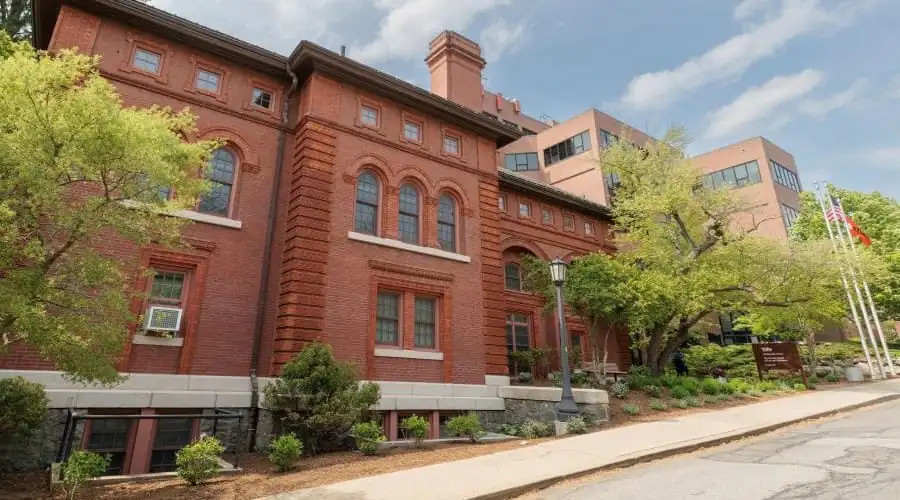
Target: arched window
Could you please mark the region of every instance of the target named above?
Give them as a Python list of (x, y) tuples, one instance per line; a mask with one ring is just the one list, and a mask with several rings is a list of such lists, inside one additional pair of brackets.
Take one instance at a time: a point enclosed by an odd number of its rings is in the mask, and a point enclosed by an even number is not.
[(505, 267), (505, 288), (509, 290), (520, 291), (522, 290), (521, 268), (517, 263), (508, 263)]
[(454, 198), (450, 195), (445, 193), (440, 195), (439, 200), (437, 222), (438, 220), (438, 241), (441, 249), (452, 252), (457, 252), (456, 237), (456, 204)]
[(365, 172), (359, 175), (357, 182), (354, 230), (357, 232), (376, 235), (378, 227), (377, 222), (379, 195), (379, 185), (377, 177), (370, 172)]
[(198, 210), (202, 212), (228, 217), (230, 210), (230, 204), (232, 195), (236, 161), (233, 153), (223, 147), (213, 151), (206, 174), (206, 178), (212, 185), (211, 189), (201, 198)]
[(417, 189), (413, 186), (409, 184), (405, 184), (400, 188), (399, 199), (399, 217), (398, 224), (400, 240), (412, 244), (419, 244), (419, 194)]

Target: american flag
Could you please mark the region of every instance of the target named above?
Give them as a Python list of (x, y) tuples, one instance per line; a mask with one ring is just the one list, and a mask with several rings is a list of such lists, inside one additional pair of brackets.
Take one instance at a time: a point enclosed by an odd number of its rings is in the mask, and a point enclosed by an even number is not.
[(826, 212), (826, 219), (830, 222), (837, 220), (844, 220), (844, 214), (839, 202), (839, 201), (832, 196), (829, 196), (831, 204), (831, 206)]

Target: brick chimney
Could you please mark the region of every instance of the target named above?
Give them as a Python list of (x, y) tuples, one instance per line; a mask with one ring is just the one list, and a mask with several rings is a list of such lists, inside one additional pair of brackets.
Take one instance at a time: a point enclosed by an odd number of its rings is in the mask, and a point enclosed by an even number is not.
[(444, 31), (431, 41), (426, 61), (431, 74), (431, 92), (452, 101), (478, 112), (482, 111), (482, 71), (487, 62), (481, 57), (481, 47), (475, 42), (453, 31)]

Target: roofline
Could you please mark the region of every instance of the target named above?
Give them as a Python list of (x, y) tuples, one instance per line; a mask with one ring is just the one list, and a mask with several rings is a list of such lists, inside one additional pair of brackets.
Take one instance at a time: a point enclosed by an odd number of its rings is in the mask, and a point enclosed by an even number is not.
[(590, 213), (604, 219), (611, 221), (612, 217), (611, 210), (605, 206), (588, 200), (563, 190), (504, 169), (499, 169), (499, 177), (500, 185), (504, 186), (558, 201), (577, 208), (584, 212)]
[(495, 140), (498, 146), (510, 143), (522, 136), (521, 132), (411, 84), (307, 41), (300, 41), (289, 58), (138, 1), (132, 0), (32, 0), (33, 9), (35, 46), (45, 49), (51, 35), (55, 16), (45, 21), (64, 2), (78, 8), (127, 23), (244, 65), (285, 81), (289, 80), (288, 66), (305, 77), (315, 70), (335, 76), (372, 91), (384, 94), (421, 110), (432, 112), (440, 117)]

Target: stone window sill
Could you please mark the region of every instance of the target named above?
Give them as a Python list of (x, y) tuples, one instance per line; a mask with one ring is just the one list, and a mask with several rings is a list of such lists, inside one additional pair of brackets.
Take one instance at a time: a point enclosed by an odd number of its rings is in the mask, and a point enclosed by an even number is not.
[(409, 359), (433, 360), (438, 361), (442, 361), (444, 357), (443, 352), (435, 351), (427, 351), (411, 350), (391, 348), (380, 348), (376, 347), (374, 353), (375, 357), (383, 357)]
[(173, 347), (182, 347), (184, 341), (183, 337), (169, 338), (159, 337), (137, 333), (133, 336), (132, 344), (151, 345)]
[(348, 238), (352, 240), (388, 247), (450, 260), (467, 263), (471, 263), (471, 257), (435, 248), (425, 247), (411, 244), (400, 241), (351, 231), (348, 234)]
[[(242, 229), (242, 221), (195, 211), (191, 210), (177, 210), (179, 211), (168, 212), (160, 211), (159, 213), (175, 217), (182, 218), (198, 222), (236, 229)], [(125, 200), (121, 202), (125, 207), (132, 208), (139, 208), (142, 203), (132, 200)]]

